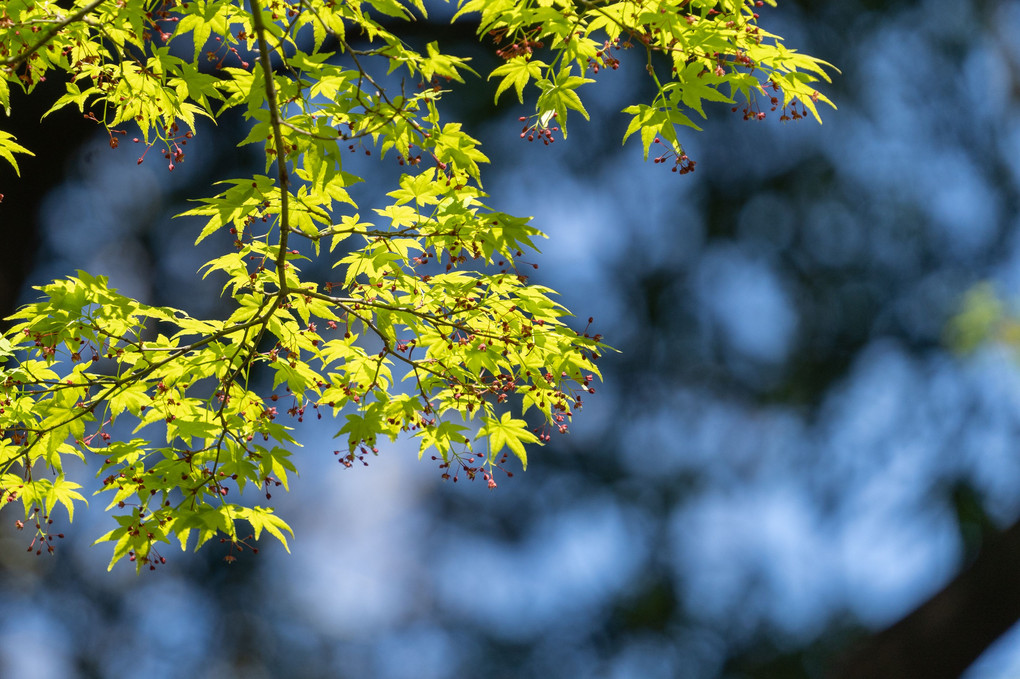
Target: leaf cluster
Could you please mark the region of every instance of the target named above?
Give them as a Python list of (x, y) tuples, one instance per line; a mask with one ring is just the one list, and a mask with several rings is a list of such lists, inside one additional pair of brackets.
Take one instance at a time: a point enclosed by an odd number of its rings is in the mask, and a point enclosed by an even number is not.
[[(228, 109), (241, 109), (249, 123), (243, 145), (256, 145), (266, 158), (264, 174), (226, 180), (183, 215), (202, 222), (196, 242), (229, 230), (235, 247), (209, 259), (202, 274), (218, 276), (233, 307), (226, 320), (196, 319), (181, 310), (147, 305), (110, 289), (106, 278), (84, 272), (39, 288), (41, 298), (16, 313), (0, 344), (0, 505), (21, 502), (27, 518), (86, 501), (63, 471), (67, 458), (100, 459), (101, 491), (117, 525), (97, 541), (113, 543), (111, 566), (125, 557), (151, 569), (164, 560), (159, 543), (200, 546), (218, 535), (235, 552), (267, 531), (286, 545), (287, 524), (268, 507), (241, 501), (241, 493), (255, 486), (266, 499), (296, 471), (294, 426), (309, 416), (338, 418), (336, 457), (348, 467), (377, 452), (380, 441), (408, 435), (438, 462), (444, 478), (480, 477), (492, 487), (510, 452), (526, 466), (527, 448), (565, 430), (598, 376), (601, 336), (572, 326), (552, 290), (530, 282), (523, 258), (543, 235), (528, 219), (498, 211), (482, 189), (481, 167), (489, 160), (463, 126), (440, 115), (447, 84), (478, 77), (464, 58), (445, 53), (436, 42), (414, 50), (399, 35), (401, 22), (428, 18), (422, 0), (148, 0), (76, 0), (69, 6), (37, 0), (12, 0), (0, 7), (0, 106), (9, 111), (12, 86), (28, 92), (53, 73), (66, 78), (66, 91), (49, 110), (73, 106), (107, 130), (113, 148), (135, 128), (138, 142), (162, 155), (170, 171), (183, 162), (200, 116), (216, 122)], [(756, 3), (737, 0), (467, 0), (456, 14), (477, 21), (479, 35), (504, 61), (487, 76), (499, 79), (495, 97), (512, 88), (521, 102), (535, 93), (531, 129), (551, 138), (574, 110), (588, 117), (579, 92), (600, 70), (616, 68), (623, 50), (643, 52), (656, 97), (623, 108), (647, 150), (660, 137), (686, 170), (676, 125), (695, 126), (686, 113), (706, 114), (704, 103), (782, 92), (784, 108), (800, 105), (816, 116), (814, 81), (827, 77), (824, 63), (794, 52), (757, 26)], [(345, 155), (374, 152), (403, 168), (386, 205), (363, 216)], [(15, 166), (16, 154), (30, 152), (0, 130), (0, 156)], [(309, 258), (329, 265), (329, 279), (303, 273)], [(50, 543), (44, 522), (36, 522), (37, 538)]]

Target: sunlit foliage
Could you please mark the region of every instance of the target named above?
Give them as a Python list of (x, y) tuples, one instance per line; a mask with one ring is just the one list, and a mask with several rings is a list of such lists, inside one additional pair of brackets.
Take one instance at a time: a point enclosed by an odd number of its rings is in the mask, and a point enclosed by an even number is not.
[[(482, 188), (481, 166), (490, 161), (463, 125), (440, 114), (450, 83), (494, 81), (496, 99), (507, 91), (535, 108), (512, 133), (547, 145), (566, 135), (570, 114), (588, 118), (581, 93), (625, 57), (642, 63), (655, 95), (648, 101), (620, 103), (628, 121), (624, 139), (637, 133), (647, 154), (681, 175), (695, 170), (678, 132), (715, 105), (758, 121), (774, 110), (782, 120), (818, 115), (816, 103), (829, 101), (814, 88), (829, 65), (791, 50), (758, 25), (760, 3), (743, 0), (470, 0), (459, 5), (454, 21), (474, 21), (480, 41), (503, 62), (487, 75), (433, 41), (415, 50), (401, 36), (401, 26), (429, 17), (423, 1), (375, 0), (99, 0), (64, 2), (12, 0), (0, 6), (0, 104), (9, 112), (12, 87), (31, 92), (43, 78), (65, 78), (67, 91), (50, 108), (75, 107), (107, 131), (113, 149), (131, 140), (144, 150), (137, 162), (163, 162), (169, 172), (185, 161), (200, 116), (214, 120), (238, 107), (249, 122), (245, 141), (265, 154), (265, 174), (221, 181), (185, 213), (204, 222), (195, 244), (228, 230), (234, 249), (210, 254), (201, 274), (219, 276), (233, 312), (225, 319), (195, 319), (182, 310), (147, 305), (110, 289), (105, 277), (83, 272), (40, 288), (41, 297), (15, 314), (0, 343), (0, 504), (20, 503), (35, 532), (31, 550), (52, 551), (51, 516), (58, 503), (71, 515), (85, 498), (62, 471), (67, 457), (99, 460), (102, 491), (117, 525), (97, 541), (114, 543), (111, 567), (124, 556), (149, 569), (164, 561), (157, 544), (201, 545), (214, 537), (243, 548), (263, 530), (285, 543), (290, 527), (269, 508), (238, 499), (252, 487), (266, 499), (296, 471), (294, 427), (308, 416), (337, 418), (338, 459), (348, 467), (377, 452), (381, 441), (407, 434), (436, 461), (444, 478), (479, 478), (493, 488), (511, 453), (525, 466), (528, 446), (565, 431), (597, 378), (602, 338), (583, 322), (572, 325), (550, 289), (531, 283), (524, 258), (543, 234), (525, 218), (494, 210)], [(345, 169), (345, 154), (370, 155), (401, 168), (386, 205), (366, 214), (351, 193), (361, 179)], [(0, 130), (0, 156), (13, 166), (28, 149)], [(330, 264), (335, 275), (321, 280), (303, 274), (310, 258)]]

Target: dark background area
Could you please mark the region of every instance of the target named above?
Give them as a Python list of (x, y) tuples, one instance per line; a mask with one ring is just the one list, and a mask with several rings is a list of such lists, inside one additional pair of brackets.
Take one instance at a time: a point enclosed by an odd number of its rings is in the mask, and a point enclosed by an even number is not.
[[(622, 51), (620, 72), (602, 72), (586, 98), (593, 122), (572, 121), (570, 139), (547, 148), (519, 140), (516, 105), (492, 109), (492, 88), (470, 84), (446, 99), (446, 118), (462, 120), (493, 160), (485, 184), (495, 208), (534, 216), (547, 234), (538, 274), (581, 319), (590, 316), (618, 353), (605, 356), (603, 386), (589, 399), (569, 434), (532, 453), (529, 468), (490, 492), (480, 485), (446, 483), (405, 444), (390, 445), (368, 468), (345, 471), (333, 461), (330, 423), (304, 428), (299, 480), (277, 506), (298, 533), (289, 556), (273, 544), (228, 566), (214, 545), (192, 555), (167, 550), (168, 567), (138, 579), (128, 565), (105, 572), (110, 547), (89, 545), (107, 529), (103, 497), (92, 498), (53, 558), (31, 556), (11, 514), (0, 534), (0, 675), (34, 677), (197, 676), (294, 677), (937, 677), (1002, 678), (1020, 675), (1020, 582), (1020, 536), (1008, 529), (1020, 515), (1020, 380), (1011, 348), (990, 344), (965, 357), (951, 350), (946, 331), (971, 286), (988, 279), (1009, 300), (1020, 281), (1017, 211), (1020, 180), (1018, 2), (787, 2), (762, 10), (762, 25), (793, 47), (836, 64), (842, 72), (825, 91), (840, 109), (822, 111), (825, 123), (745, 122), (720, 105), (703, 132), (685, 135), (698, 171), (682, 178), (641, 159), (636, 144), (619, 145), (627, 121), (617, 111), (642, 93), (642, 55)], [(192, 248), (196, 223), (172, 218), (216, 179), (245, 175), (254, 158), (235, 147), (241, 120), (202, 128), (173, 174), (155, 159), (136, 166), (136, 147), (109, 148), (105, 134), (68, 110), (39, 123), (46, 96), (14, 99), (14, 116), (2, 124), (37, 154), (23, 160), (20, 181), (2, 168), (0, 304), (6, 311), (32, 296), (29, 286), (85, 268), (149, 302), (179, 306), (195, 315), (222, 313), (217, 286), (194, 274), (208, 256)], [(418, 34), (490, 66), (491, 54), (469, 43), (470, 31), (421, 22)]]

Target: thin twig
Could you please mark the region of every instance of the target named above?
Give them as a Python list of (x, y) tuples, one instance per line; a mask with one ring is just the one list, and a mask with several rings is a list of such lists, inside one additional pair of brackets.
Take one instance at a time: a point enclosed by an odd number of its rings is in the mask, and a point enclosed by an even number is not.
[(46, 45), (58, 32), (68, 25), (84, 19), (90, 13), (107, 0), (94, 0), (73, 14), (56, 22), (51, 28), (43, 33), (38, 40), (25, 51), (0, 61), (0, 65), (15, 69), (19, 67), (40, 49)]

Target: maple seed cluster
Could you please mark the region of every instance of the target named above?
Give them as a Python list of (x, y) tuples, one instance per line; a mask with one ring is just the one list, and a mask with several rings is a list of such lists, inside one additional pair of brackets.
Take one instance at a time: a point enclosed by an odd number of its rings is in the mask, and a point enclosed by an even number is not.
[[(537, 139), (541, 140), (546, 146), (556, 141), (552, 133), (561, 131), (558, 126), (550, 127), (543, 126), (540, 122), (531, 124), (527, 124), (521, 129), (520, 138), (525, 139), (531, 143)], [(519, 117), (519, 122), (528, 122), (528, 117), (523, 116)], [(558, 116), (554, 112), (552, 116), (554, 119)]]
[(230, 539), (226, 538), (220, 538), (219, 543), (227, 545), (228, 552), (223, 560), (228, 563), (234, 563), (237, 559), (232, 552), (243, 553), (246, 548), (254, 554), (259, 554), (259, 549), (248, 542), (254, 540), (254, 534), (250, 534), (245, 538), (241, 539), (237, 538)]
[[(42, 513), (39, 506), (34, 506), (31, 511), (29, 521), (34, 521), (36, 534), (31, 541), (26, 551), (30, 552), (34, 551), (37, 556), (41, 555), (44, 550), (50, 554), (55, 554), (55, 547), (53, 543), (54, 535), (48, 533), (46, 527), (53, 524), (53, 519), (47, 515)], [(19, 519), (15, 521), (15, 528), (20, 531), (25, 528), (25, 522)], [(55, 536), (60, 539), (64, 538), (64, 533), (59, 533)], [(7, 499), (8, 503), (13, 500), (14, 492)]]
[(610, 51), (614, 48), (619, 48), (619, 40), (618, 38), (613, 41), (605, 41), (602, 48), (597, 51), (594, 58), (588, 59), (587, 66), (591, 68), (593, 73), (598, 74), (602, 68), (609, 68), (613, 70), (618, 70), (620, 62), (618, 58), (614, 57)]
[[(509, 478), (513, 478), (513, 473), (505, 468), (508, 457), (505, 452), (498, 461), (489, 462), (484, 460), (480, 463), (476, 463), (476, 455), (463, 456), (454, 454), (452, 461), (443, 461), (437, 466), (442, 472), (441, 477), (444, 481), (452, 479), (454, 483), (458, 482), (460, 472), (463, 471), (468, 480), (472, 481), (476, 480), (479, 474), (490, 490), (498, 487), (493, 475), (493, 469), (499, 469)], [(440, 461), (439, 457), (431, 456), (432, 461)], [(450, 472), (451, 467), (456, 467), (452, 476)]]
[(150, 544), (150, 551), (154, 556), (139, 556), (133, 551), (128, 552), (128, 557), (130, 562), (135, 562), (137, 561), (143, 564), (148, 564), (150, 572), (156, 570), (157, 564), (162, 565), (166, 564), (166, 558), (159, 554), (155, 548)]
[[(671, 171), (681, 174), (688, 174), (695, 170), (696, 161), (692, 160), (682, 151), (668, 150), (652, 160), (654, 164), (663, 164), (673, 159), (674, 163)], [(661, 140), (655, 137), (654, 144), (661, 144)]]
[[(179, 126), (176, 122), (164, 130), (166, 138), (166, 146), (163, 150), (163, 157), (168, 163), (168, 170), (173, 171), (177, 165), (183, 162), (185, 156), (183, 147), (187, 145), (187, 140), (193, 139), (193, 132), (187, 131), (181, 134)], [(147, 144), (146, 149), (137, 160), (138, 165), (143, 163), (148, 152), (155, 144)], [(111, 148), (117, 148), (116, 139), (111, 136)], [(142, 143), (140, 138), (134, 136), (132, 143)]]
[(143, 39), (147, 41), (152, 40), (154, 34), (158, 37), (159, 41), (165, 44), (169, 42), (172, 37), (172, 33), (164, 29), (163, 24), (175, 24), (180, 21), (180, 17), (171, 13), (165, 6), (159, 7), (161, 8), (145, 13), (145, 20), (149, 27), (143, 30), (142, 35)]
[[(211, 50), (206, 52), (206, 57), (209, 62), (215, 62), (215, 68), (218, 70), (223, 69), (226, 58), (232, 53), (240, 63), (242, 69), (247, 70), (251, 67), (250, 63), (242, 58), (236, 48), (227, 44), (223, 44), (216, 50)], [(245, 39), (246, 35), (243, 30), (237, 34), (239, 40)], [(222, 43), (222, 38), (218, 36), (214, 38), (217, 43)]]
[[(369, 466), (369, 463), (364, 458), (369, 455), (369, 451), (363, 444), (357, 452), (352, 451), (345, 455), (338, 457), (338, 462), (346, 468), (352, 468), (354, 462), (357, 461), (361, 462), (363, 466)], [(379, 450), (375, 445), (371, 445), (371, 455), (378, 456)], [(334, 450), (333, 454), (338, 456), (342, 453), (338, 450)]]
[[(532, 40), (531, 36), (538, 32), (539, 28), (537, 27), (531, 31), (524, 33), (523, 37), (515, 40), (510, 44), (502, 47), (496, 50), (496, 55), (506, 61), (519, 56), (531, 56), (536, 49), (540, 49), (544, 47), (544, 42), (540, 40)], [(488, 32), (495, 42), (501, 42), (508, 39), (506, 29), (495, 29)]]

